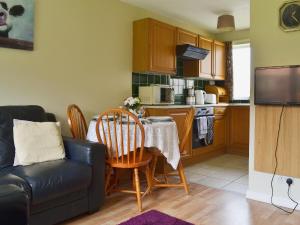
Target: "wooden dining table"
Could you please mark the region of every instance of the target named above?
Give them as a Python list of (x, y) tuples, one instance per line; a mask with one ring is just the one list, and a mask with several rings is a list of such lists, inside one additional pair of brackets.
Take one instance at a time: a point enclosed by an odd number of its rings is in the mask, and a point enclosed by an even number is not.
[[(180, 159), (179, 141), (178, 132), (176, 124), (173, 120), (164, 120), (166, 121), (160, 120), (141, 120), (145, 131), (145, 139), (144, 146), (150, 151), (154, 149), (159, 152), (165, 157), (167, 162), (171, 165), (173, 169), (177, 169)], [(97, 115), (91, 121), (88, 128), (87, 140), (94, 142), (98, 142), (96, 133), (96, 129)], [(138, 131), (138, 139), (140, 134)], [(140, 145), (136, 147), (141, 147)]]

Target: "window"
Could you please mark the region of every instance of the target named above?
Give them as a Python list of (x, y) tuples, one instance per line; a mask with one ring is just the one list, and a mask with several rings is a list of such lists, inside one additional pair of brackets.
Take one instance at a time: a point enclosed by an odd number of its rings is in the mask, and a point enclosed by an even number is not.
[(236, 100), (249, 100), (250, 98), (250, 71), (251, 55), (250, 44), (248, 43), (246, 44), (239, 44), (233, 45), (232, 49), (233, 65), (233, 99)]

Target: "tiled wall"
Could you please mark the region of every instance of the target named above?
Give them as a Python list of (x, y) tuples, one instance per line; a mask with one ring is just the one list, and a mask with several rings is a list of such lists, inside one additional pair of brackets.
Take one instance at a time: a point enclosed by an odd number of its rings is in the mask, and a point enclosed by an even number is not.
[[(183, 65), (181, 60), (177, 60), (177, 74), (175, 77), (166, 75), (154, 74), (146, 74), (132, 73), (132, 96), (136, 97), (140, 94), (138, 92), (139, 86), (148, 86), (153, 84), (168, 85), (173, 86), (175, 94), (175, 104), (185, 104), (185, 96), (184, 89), (191, 87), (195, 87), (195, 90), (204, 89), (205, 85), (209, 83), (209, 81), (190, 78), (190, 79), (183, 78)], [(233, 100), (232, 103), (249, 103), (249, 100)], [(224, 86), (224, 81), (215, 81), (216, 85), (220, 86)]]
[(154, 84), (169, 85), (173, 86), (175, 94), (175, 103), (180, 104), (184, 104), (185, 99), (184, 90), (186, 88), (193, 87), (197, 90), (200, 89), (204, 89), (204, 86), (209, 83), (209, 81), (192, 79), (184, 79), (180, 77), (173, 77), (165, 75), (153, 74), (143, 74), (133, 73), (132, 76), (132, 96), (136, 97), (137, 96), (139, 95), (138, 90), (139, 86), (148, 86)]

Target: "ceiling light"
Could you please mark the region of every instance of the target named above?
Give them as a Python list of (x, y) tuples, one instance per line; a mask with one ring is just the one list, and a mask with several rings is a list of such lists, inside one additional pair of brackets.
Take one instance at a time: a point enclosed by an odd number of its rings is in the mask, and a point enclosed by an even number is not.
[(234, 17), (233, 15), (225, 14), (226, 15), (222, 15), (218, 17), (218, 21), (217, 28), (218, 30), (223, 32), (234, 31), (235, 29), (235, 24)]

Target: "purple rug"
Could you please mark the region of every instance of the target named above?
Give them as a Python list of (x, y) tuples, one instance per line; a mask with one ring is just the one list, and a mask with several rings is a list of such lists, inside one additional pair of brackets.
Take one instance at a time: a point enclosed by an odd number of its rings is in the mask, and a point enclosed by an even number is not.
[(160, 212), (155, 210), (150, 210), (152, 211), (149, 211), (140, 215), (130, 219), (127, 221), (120, 224), (118, 225), (193, 225), (192, 223), (186, 222), (176, 218)]

